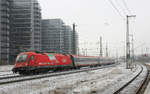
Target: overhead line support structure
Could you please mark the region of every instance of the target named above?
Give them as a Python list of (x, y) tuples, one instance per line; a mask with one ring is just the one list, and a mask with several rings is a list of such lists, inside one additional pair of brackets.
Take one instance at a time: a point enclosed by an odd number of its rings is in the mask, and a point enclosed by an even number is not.
[(126, 38), (126, 68), (129, 69), (131, 64), (130, 50), (130, 42), (129, 35), (130, 37), (129, 30), (129, 18), (134, 17), (136, 17), (136, 15), (126, 15), (127, 21), (127, 25)]

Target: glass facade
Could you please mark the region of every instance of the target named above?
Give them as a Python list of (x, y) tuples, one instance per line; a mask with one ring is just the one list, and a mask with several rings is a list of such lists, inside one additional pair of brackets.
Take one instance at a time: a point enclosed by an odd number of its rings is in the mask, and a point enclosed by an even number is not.
[(60, 19), (49, 19), (47, 20), (42, 20), (42, 51), (51, 52), (53, 52), (62, 53), (64, 49), (64, 44), (63, 35), (64, 37), (63, 33), (64, 35), (63, 30), (63, 26), (64, 24), (62, 20)]
[(9, 63), (9, 28), (10, 30), (9, 23), (9, 0), (0, 0), (0, 62), (7, 64)]
[(64, 51), (65, 53), (69, 53), (72, 54), (72, 32), (73, 32), (70, 26), (65, 25), (63, 26), (64, 36)]
[(63, 53), (67, 53), (72, 54), (74, 46), (73, 48), (73, 41), (72, 43), (73, 39), (72, 40), (73, 36), (73, 32), (70, 26), (64, 24), (62, 20), (60, 19), (44, 19), (46, 20), (42, 20), (42, 51), (51, 52)]
[(10, 29), (10, 61), (14, 61), (14, 58), (15, 60), (17, 54), (22, 51), (33, 51), (38, 50), (38, 52), (41, 48), (41, 15), (41, 9), (37, 0), (11, 0), (10, 5)]

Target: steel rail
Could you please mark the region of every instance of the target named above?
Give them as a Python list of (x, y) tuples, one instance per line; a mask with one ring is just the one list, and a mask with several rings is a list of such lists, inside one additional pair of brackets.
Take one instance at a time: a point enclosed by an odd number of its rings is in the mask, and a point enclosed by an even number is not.
[(115, 64), (111, 65), (109, 65), (101, 67), (87, 68), (88, 69), (76, 70), (71, 71), (67, 72), (69, 71), (65, 72), (67, 71), (63, 72), (51, 74), (41, 75), (31, 76), (33, 77), (29, 76), (31, 77), (27, 76), (25, 76), (22, 78), (10, 80), (10, 79), (5, 81), (1, 81), (0, 84), (1, 85), (12, 83), (26, 81), (38, 79), (50, 77), (58, 76), (72, 74), (76, 73), (89, 71), (96, 70), (100, 69), (107, 68), (115, 66)]
[(13, 75), (13, 73), (8, 73), (10, 74), (0, 74), (0, 76), (2, 76)]
[(142, 73), (143, 69), (142, 65), (141, 67), (141, 71), (134, 77), (128, 82), (116, 91), (112, 94), (119, 94), (122, 90), (123, 92), (123, 88), (124, 89), (130, 84)]
[(147, 73), (143, 81), (142, 82), (142, 83), (137, 89), (135, 93), (136, 94), (143, 94), (149, 82), (150, 77), (149, 73), (150, 75), (150, 68), (149, 70), (146, 64), (143, 65), (145, 65), (147, 69)]

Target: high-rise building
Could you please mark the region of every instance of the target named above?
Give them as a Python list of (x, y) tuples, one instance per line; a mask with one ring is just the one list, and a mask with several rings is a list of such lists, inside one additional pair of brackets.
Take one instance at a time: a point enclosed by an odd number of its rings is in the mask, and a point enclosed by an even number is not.
[(64, 38), (64, 51), (65, 53), (69, 53), (72, 54), (72, 36), (73, 32), (71, 27), (67, 25), (65, 25), (63, 26)]
[(64, 50), (64, 42), (63, 35), (64, 37), (63, 28), (64, 22), (60, 19), (44, 19), (46, 20), (42, 20), (42, 51), (49, 51), (53, 52), (62, 53)]
[(73, 47), (73, 36), (75, 36), (76, 37), (74, 37), (76, 41), (75, 42), (77, 43), (77, 33), (74, 35), (73, 34), (73, 31), (71, 27), (67, 25), (65, 25), (63, 21), (60, 19), (46, 19), (42, 20), (42, 51), (51, 52), (63, 53), (67, 53), (72, 54), (73, 52), (74, 47), (77, 47), (78, 44), (76, 44), (77, 45)]
[(11, 1), (10, 4), (10, 60), (11, 62), (14, 61), (15, 58), (18, 53), (25, 50), (26, 51), (31, 51), (40, 50), (41, 48), (41, 15), (41, 9), (37, 0), (9, 0)]
[[(72, 54), (77, 54), (77, 50), (79, 50), (78, 45), (78, 33), (77, 33), (75, 28), (76, 26), (74, 22), (73, 26), (72, 39)], [(79, 55), (79, 52), (78, 53)]]
[(8, 64), (9, 60), (9, 0), (0, 0), (0, 63), (3, 63)]

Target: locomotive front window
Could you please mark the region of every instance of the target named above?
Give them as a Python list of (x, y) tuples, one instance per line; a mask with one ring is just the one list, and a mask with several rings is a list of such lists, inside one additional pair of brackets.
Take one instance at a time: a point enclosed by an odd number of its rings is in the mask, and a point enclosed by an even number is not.
[(19, 55), (18, 57), (17, 55), (16, 62), (25, 62), (27, 57), (27, 55)]

